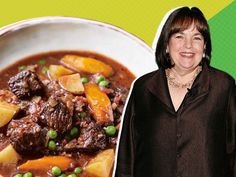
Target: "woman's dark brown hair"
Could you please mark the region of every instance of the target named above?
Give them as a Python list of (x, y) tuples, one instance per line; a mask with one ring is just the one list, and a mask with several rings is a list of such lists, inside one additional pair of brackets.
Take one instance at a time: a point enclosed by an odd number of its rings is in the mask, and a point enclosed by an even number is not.
[(166, 49), (170, 38), (173, 34), (183, 31), (187, 29), (194, 23), (194, 24), (203, 37), (204, 38), (205, 48), (204, 53), (205, 51), (205, 57), (203, 58), (201, 63), (205, 63), (204, 62), (208, 65), (210, 64), (211, 54), (211, 47), (210, 30), (207, 21), (204, 16), (203, 14), (198, 8), (194, 7), (191, 8), (187, 7), (181, 7), (172, 12), (165, 23), (163, 27), (159, 38), (156, 47), (155, 56), (156, 54), (156, 61), (159, 68), (164, 68), (164, 69), (173, 67), (172, 66), (172, 65), (170, 57), (168, 53), (166, 53)]

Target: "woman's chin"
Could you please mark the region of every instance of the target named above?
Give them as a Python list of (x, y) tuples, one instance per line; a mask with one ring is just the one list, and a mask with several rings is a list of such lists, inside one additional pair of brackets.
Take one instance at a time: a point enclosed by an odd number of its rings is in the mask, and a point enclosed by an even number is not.
[(179, 68), (181, 69), (182, 68), (184, 70), (191, 70), (195, 69), (198, 65), (197, 63), (190, 61), (188, 62), (184, 62), (179, 64)]

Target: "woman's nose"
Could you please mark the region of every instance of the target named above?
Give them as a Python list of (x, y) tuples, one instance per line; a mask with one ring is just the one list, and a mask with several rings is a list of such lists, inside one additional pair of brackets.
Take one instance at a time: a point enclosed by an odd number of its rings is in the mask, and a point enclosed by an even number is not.
[(185, 47), (187, 48), (191, 48), (192, 46), (192, 40), (188, 38), (185, 38), (184, 43)]

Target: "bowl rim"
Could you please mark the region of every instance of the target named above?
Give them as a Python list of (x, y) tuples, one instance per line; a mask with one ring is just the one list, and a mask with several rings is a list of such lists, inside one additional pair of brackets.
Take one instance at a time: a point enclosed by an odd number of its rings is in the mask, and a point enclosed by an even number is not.
[(110, 30), (118, 32), (136, 42), (144, 48), (151, 54), (154, 54), (154, 51), (152, 47), (150, 46), (143, 40), (137, 36), (127, 31), (122, 28), (115, 25), (109, 23), (103, 22), (97, 20), (93, 20), (85, 18), (76, 17), (68, 16), (45, 16), (43, 17), (39, 17), (26, 19), (9, 24), (0, 28), (0, 38), (10, 33), (32, 26), (44, 23), (55, 23), (53, 22), (60, 23), (70, 22), (73, 23), (83, 23), (97, 26), (102, 27), (108, 28)]

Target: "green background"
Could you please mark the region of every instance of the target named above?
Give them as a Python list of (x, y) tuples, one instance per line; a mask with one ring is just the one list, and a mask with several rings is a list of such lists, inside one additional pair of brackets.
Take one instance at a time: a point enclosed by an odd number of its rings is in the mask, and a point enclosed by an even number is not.
[(212, 57), (212, 66), (214, 66), (229, 73), (235, 78), (236, 78), (236, 44), (235, 46), (236, 40), (236, 8), (236, 3), (234, 0), (234, 2), (213, 17), (209, 20), (209, 24), (211, 29), (211, 34), (213, 46)]
[(212, 60), (212, 65), (229, 73), (236, 79), (236, 60), (234, 59), (236, 55), (236, 48), (234, 44), (236, 40), (236, 19), (235, 21), (236, 13), (236, 2), (232, 0), (224, 0), (220, 1), (208, 0), (209, 1), (201, 0), (195, 1), (187, 0), (148, 0), (144, 1), (132, 0), (82, 0), (43, 0), (39, 1), (33, 0), (26, 0), (16, 1), (10, 0), (8, 1), (1, 2), (0, 11), (0, 27), (22, 20), (30, 18), (46, 16), (71, 16), (84, 18), (106, 22), (122, 28), (127, 31), (135, 35), (145, 41), (148, 45), (152, 46), (152, 42), (155, 36), (156, 30), (161, 20), (167, 11), (179, 6), (197, 6), (202, 10), (209, 22), (211, 30), (213, 47)]

